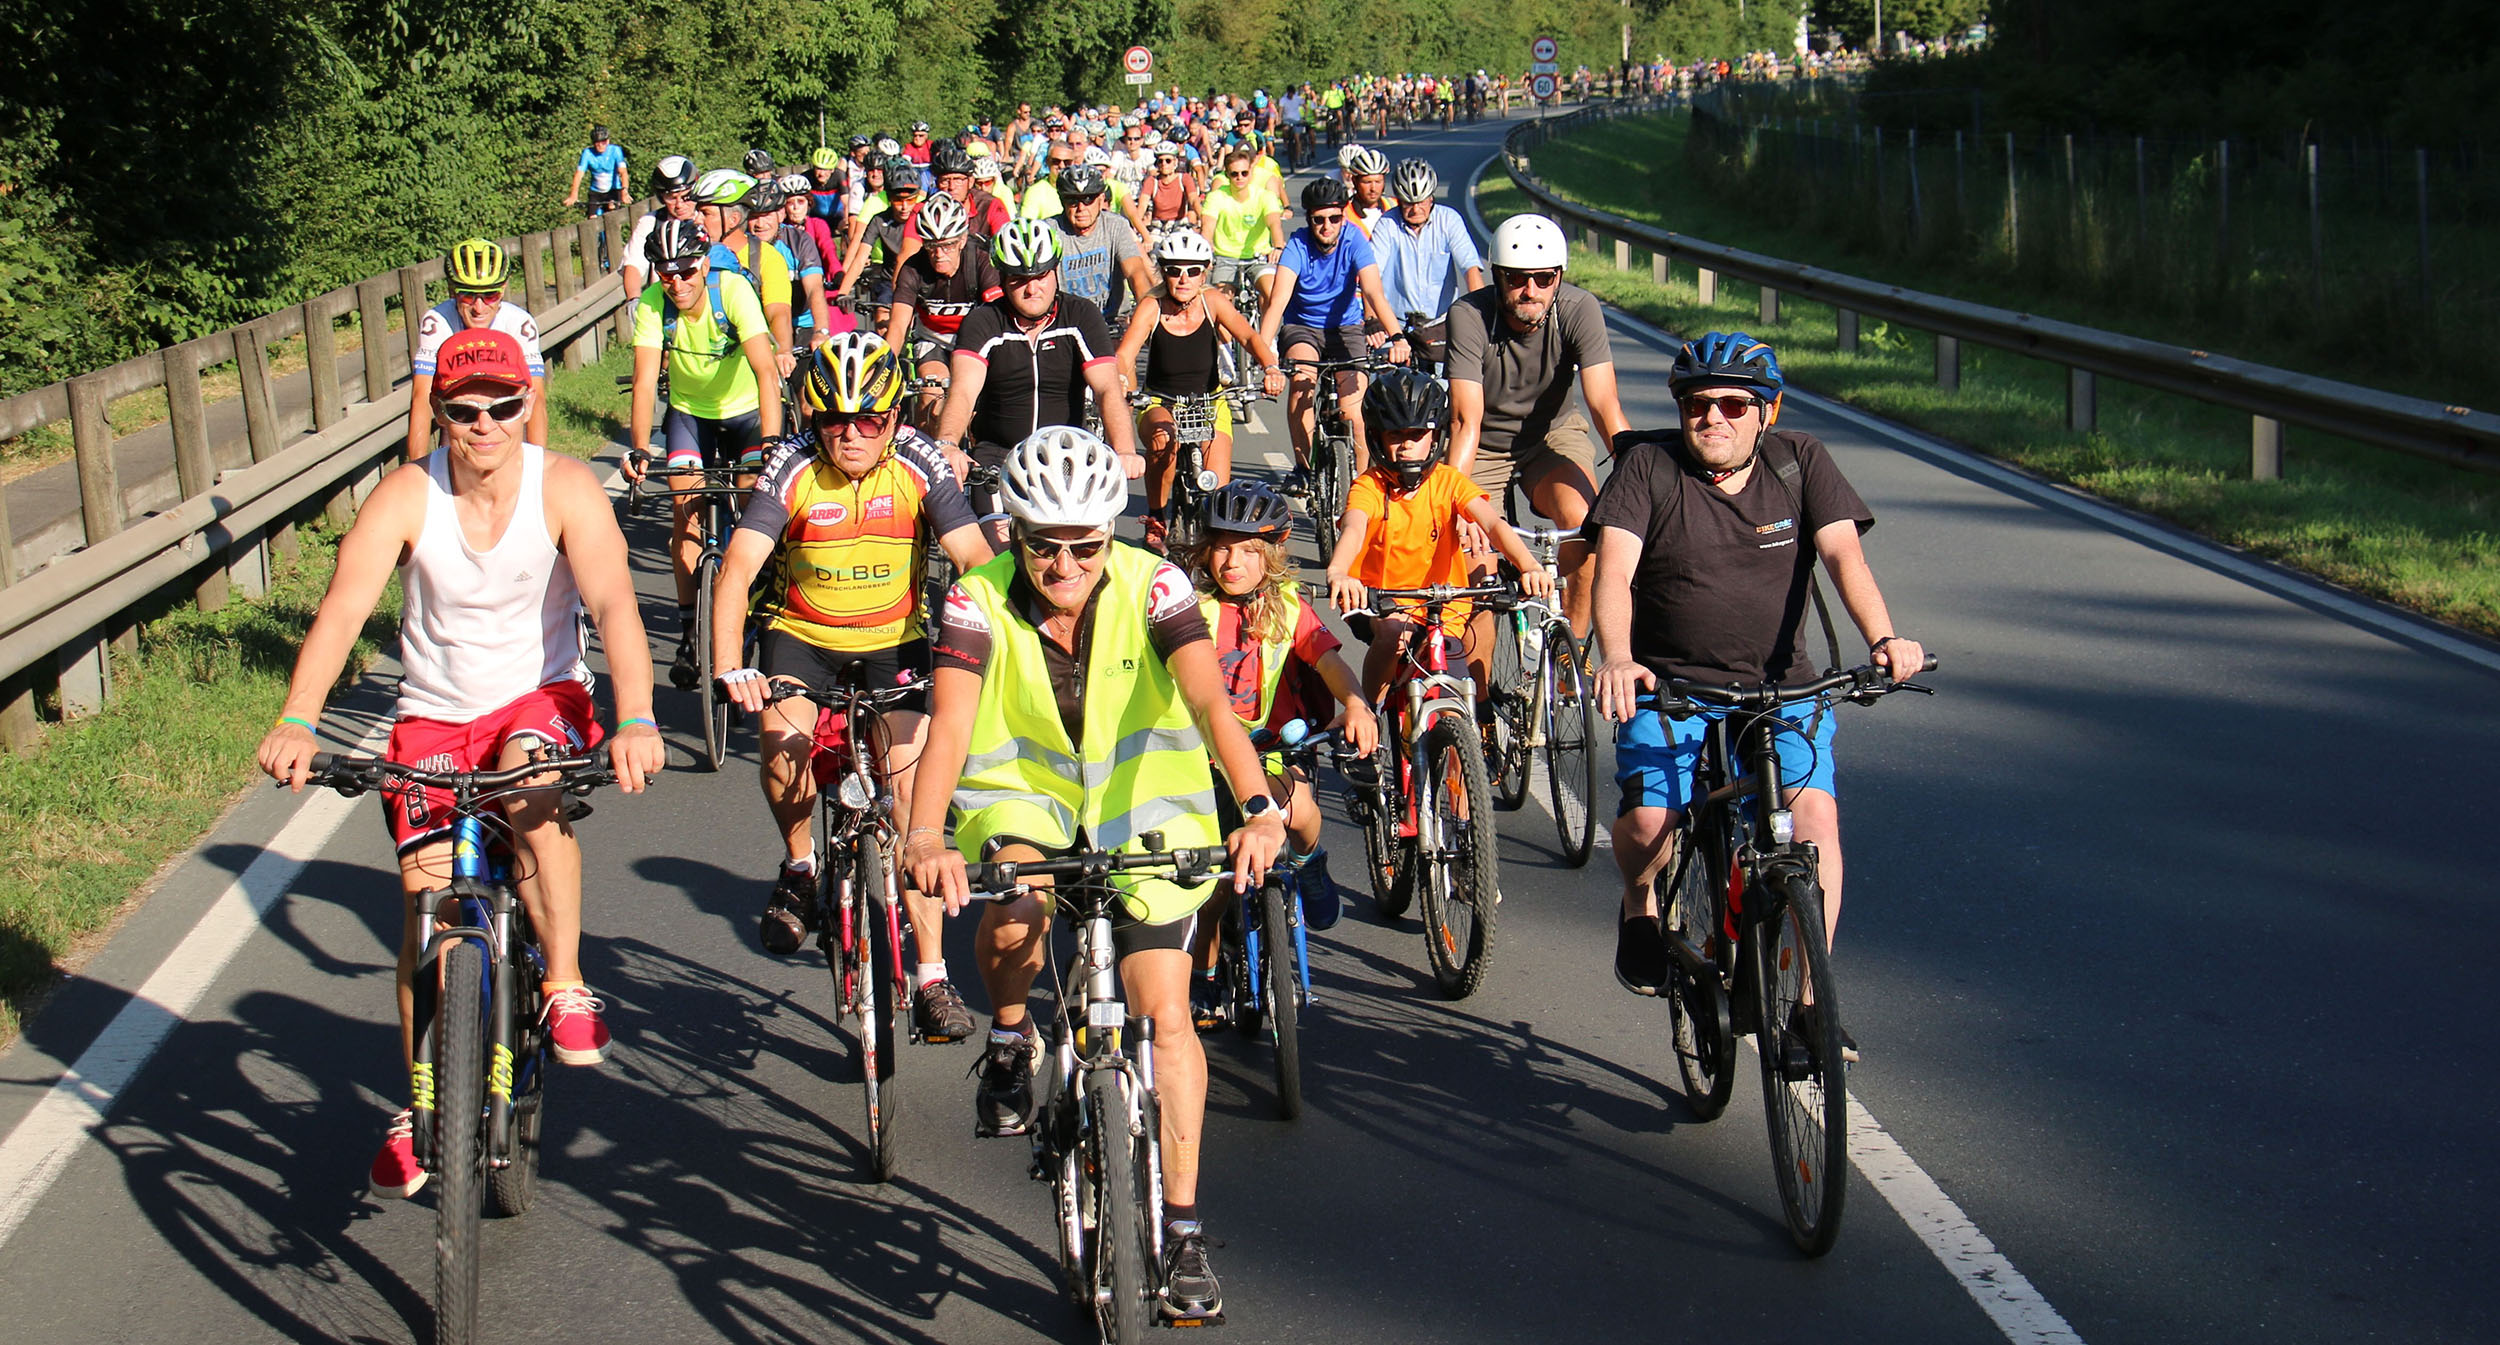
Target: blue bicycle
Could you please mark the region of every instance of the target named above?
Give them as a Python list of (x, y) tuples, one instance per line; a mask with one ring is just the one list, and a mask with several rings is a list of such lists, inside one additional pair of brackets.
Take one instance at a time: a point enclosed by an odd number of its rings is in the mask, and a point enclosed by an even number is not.
[(588, 757), (533, 763), (501, 771), (432, 772), (372, 757), (319, 754), (311, 762), (310, 782), (350, 797), (380, 789), (391, 807), (408, 791), (432, 788), (452, 793), (454, 820), (453, 876), (444, 887), (414, 896), (435, 915), (415, 976), (415, 1059), (412, 1066), (413, 1152), (437, 1190), (436, 1305), (437, 1345), (463, 1345), (477, 1338), (482, 1203), (504, 1218), (522, 1215), (534, 1201), (549, 1050), (541, 993), (546, 963), (514, 885), (512, 837), (498, 804), (514, 795), (553, 789), (569, 792), (568, 821), (589, 813), (578, 797), (615, 780), (604, 749)]
[[(1218, 966), (1228, 1020), (1245, 1036), (1266, 1038), (1273, 1047), (1277, 1110), (1282, 1119), (1296, 1119), (1303, 1109), (1300, 1029), (1303, 1012), (1316, 1002), (1311, 990), (1303, 884), (1299, 868), (1288, 850), (1279, 854), (1254, 901), (1233, 902), (1224, 915)], [(1285, 763), (1311, 776), (1321, 749), (1340, 745), (1336, 731), (1310, 734), (1307, 723), (1297, 718), (1273, 736), (1263, 729), (1251, 738), (1261, 751), (1280, 749)]]

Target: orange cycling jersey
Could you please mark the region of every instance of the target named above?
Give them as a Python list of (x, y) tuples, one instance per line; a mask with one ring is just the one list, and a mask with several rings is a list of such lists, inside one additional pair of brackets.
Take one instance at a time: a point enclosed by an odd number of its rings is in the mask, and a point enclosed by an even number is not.
[(852, 652), (885, 650), (919, 637), (923, 629), (919, 593), (926, 572), (926, 536), (941, 537), (977, 521), (949, 470), (928, 441), (908, 429), (898, 432), (892, 448), (870, 471), (855, 479), (845, 477), (803, 440), (782, 451), (759, 481), (738, 526), (775, 539), (780, 561), (759, 609), (768, 627), (828, 650)]

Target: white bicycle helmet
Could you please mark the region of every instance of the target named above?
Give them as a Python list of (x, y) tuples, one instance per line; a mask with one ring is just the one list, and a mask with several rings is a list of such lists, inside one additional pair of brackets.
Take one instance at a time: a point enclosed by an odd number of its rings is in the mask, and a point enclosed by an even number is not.
[(1099, 437), (1079, 427), (1053, 426), (1039, 430), (1012, 448), (1001, 474), (1002, 493), (1010, 516), (1028, 528), (1061, 527), (1108, 528), (1122, 515), (1128, 498), (1127, 476), (1115, 452)]
[(1352, 169), (1360, 156), (1367, 152), (1361, 144), (1350, 142), (1340, 149), (1338, 157), (1338, 164), (1341, 169)]
[(954, 198), (941, 192), (927, 201), (915, 216), (918, 233), (925, 242), (933, 243), (950, 241), (965, 236), (970, 226), (969, 213), (965, 206)]
[(1392, 183), (1392, 197), (1401, 202), (1425, 201), (1433, 199), (1440, 185), (1437, 173), (1429, 162), (1418, 158), (1410, 158), (1396, 165)]
[(786, 197), (812, 193), (813, 185), (805, 173), (793, 173), (784, 176), (778, 180), (778, 185)]
[(1390, 166), (1386, 156), (1375, 150), (1357, 147), (1354, 152), (1352, 161), (1348, 166), (1355, 177), (1388, 175)]
[(1213, 258), (1211, 244), (1205, 236), (1195, 230), (1179, 229), (1165, 235), (1156, 250), (1157, 260), (1161, 263), (1211, 263)]
[(1508, 269), (1566, 268), (1568, 254), (1567, 240), (1559, 226), (1543, 215), (1521, 214), (1507, 219), (1495, 230), (1489, 261), (1493, 267)]

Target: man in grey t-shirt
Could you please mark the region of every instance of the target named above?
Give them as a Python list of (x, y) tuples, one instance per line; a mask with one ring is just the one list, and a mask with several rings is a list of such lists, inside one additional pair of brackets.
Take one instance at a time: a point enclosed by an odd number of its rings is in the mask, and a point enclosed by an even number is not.
[[(1561, 282), (1568, 247), (1560, 228), (1540, 215), (1518, 215), (1495, 231), (1490, 257), (1495, 283), (1461, 297), (1448, 312), (1448, 371), (1453, 408), (1449, 462), (1499, 499), (1517, 476), (1535, 512), (1562, 528), (1582, 527), (1595, 494), (1596, 451), (1588, 418), (1593, 416), (1607, 441), (1631, 428), (1619, 405), (1611, 351), (1599, 302), (1585, 290)], [(1589, 630), (1588, 544), (1583, 540), (1563, 547), (1557, 561), (1566, 581), (1565, 608), (1576, 634)], [(1570, 405), (1575, 372), (1588, 410), (1586, 417)]]
[(1080, 163), (1063, 170), (1058, 186), (1063, 212), (1054, 222), (1061, 235), (1063, 253), (1060, 270), (1062, 292), (1088, 300), (1101, 308), (1108, 322), (1120, 311), (1123, 283), (1132, 296), (1142, 296), (1152, 287), (1135, 230), (1117, 213), (1107, 209), (1108, 177), (1098, 165)]

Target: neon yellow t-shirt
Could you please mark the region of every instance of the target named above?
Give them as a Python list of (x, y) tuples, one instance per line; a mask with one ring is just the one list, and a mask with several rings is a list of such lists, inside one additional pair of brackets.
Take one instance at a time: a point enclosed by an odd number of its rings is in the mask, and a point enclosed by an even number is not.
[(670, 404), (699, 419), (726, 420), (758, 410), (761, 398), (757, 377), (742, 348), (744, 342), (760, 334), (770, 339), (770, 329), (755, 289), (740, 275), (718, 272), (721, 307), (732, 331), (723, 332), (713, 315), (708, 294), (698, 300), (694, 312), (677, 313), (673, 331), (666, 330), (670, 304), (664, 286), (655, 283), (646, 287), (636, 302), (633, 320), (633, 346), (666, 350)]
[(1271, 244), (1269, 219), (1280, 212), (1273, 196), (1253, 182), (1248, 200), (1235, 195), (1232, 189), (1211, 190), (1201, 202), (1200, 214), (1212, 248), (1217, 257), (1252, 260)]

